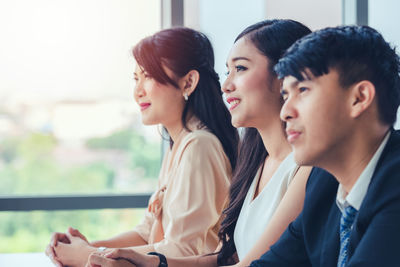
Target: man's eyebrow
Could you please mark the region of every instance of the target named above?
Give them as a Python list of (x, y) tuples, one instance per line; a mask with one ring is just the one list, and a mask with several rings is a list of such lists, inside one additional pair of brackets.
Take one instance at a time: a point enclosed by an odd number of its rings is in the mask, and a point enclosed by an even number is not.
[(296, 87), (297, 87), (300, 82), (299, 80), (294, 80), (296, 81), (293, 81), (288, 84), (287, 83), (284, 89), (283, 84), (282, 84), (281, 88), (281, 92), (283, 90), (287, 90), (287, 88)]

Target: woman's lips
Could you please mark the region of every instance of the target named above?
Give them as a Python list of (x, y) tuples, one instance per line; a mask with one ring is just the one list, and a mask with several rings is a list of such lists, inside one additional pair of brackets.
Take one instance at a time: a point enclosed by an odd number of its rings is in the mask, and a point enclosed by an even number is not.
[(237, 107), (240, 103), (240, 99), (231, 97), (227, 99), (228, 104), (230, 104), (229, 110), (231, 111), (232, 110)]
[(142, 103), (140, 104), (139, 104), (141, 111), (142, 111), (148, 108), (151, 104), (149, 103)]

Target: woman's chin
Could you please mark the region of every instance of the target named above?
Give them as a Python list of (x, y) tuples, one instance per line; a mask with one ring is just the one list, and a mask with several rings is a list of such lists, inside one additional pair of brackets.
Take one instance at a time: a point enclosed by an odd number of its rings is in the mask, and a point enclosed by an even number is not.
[(142, 124), (148, 126), (159, 124), (159, 122), (156, 122), (150, 119), (142, 117)]
[(240, 120), (238, 119), (232, 118), (231, 123), (235, 128), (245, 127), (244, 123)]

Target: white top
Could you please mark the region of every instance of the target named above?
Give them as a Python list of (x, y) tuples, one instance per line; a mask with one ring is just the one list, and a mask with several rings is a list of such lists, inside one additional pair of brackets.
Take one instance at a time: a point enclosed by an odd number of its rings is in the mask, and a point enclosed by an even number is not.
[(368, 164), (359, 177), (347, 196), (341, 184), (339, 186), (337, 194), (336, 203), (342, 213), (344, 209), (350, 205), (357, 210), (359, 210), (363, 200), (364, 200), (366, 194), (371, 180), (375, 169), (379, 159), (380, 159), (382, 152), (388, 141), (391, 132), (389, 131), (386, 135), (379, 147), (371, 159)]
[(290, 153), (282, 162), (269, 181), (256, 198), (252, 200), (255, 193), (255, 190), (261, 175), (261, 167), (258, 171), (248, 191), (241, 210), (239, 216), (234, 232), (234, 241), (239, 259), (241, 262), (261, 236), (286, 192), (288, 187), (299, 167), (295, 164), (293, 153)]

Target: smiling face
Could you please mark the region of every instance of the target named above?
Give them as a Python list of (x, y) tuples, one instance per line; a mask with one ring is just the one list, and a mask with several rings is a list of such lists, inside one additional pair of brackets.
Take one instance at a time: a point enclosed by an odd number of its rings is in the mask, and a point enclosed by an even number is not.
[(335, 70), (331, 70), (328, 74), (317, 77), (313, 77), (309, 80), (299, 81), (293, 76), (284, 77), (281, 93), (285, 101), (281, 111), (281, 119), (286, 122), (286, 126), (287, 138), (293, 149), (296, 162), (301, 165), (311, 165), (321, 167), (328, 162), (337, 160), (346, 150), (346, 141), (351, 134), (353, 127), (349, 108), (351, 99), (349, 95), (352, 91), (344, 89), (339, 85), (338, 78), (338, 74)]
[[(181, 90), (176, 88), (172, 85), (168, 84), (162, 84), (158, 82), (153, 78), (137, 64), (135, 68), (134, 77), (135, 81), (134, 96), (135, 100), (140, 107), (142, 115), (142, 122), (146, 125), (161, 124), (168, 128), (180, 123), (184, 105), (185, 105)], [(173, 73), (167, 68), (164, 69), (169, 77), (173, 77)]]
[(279, 90), (279, 82), (275, 76), (270, 73), (268, 58), (258, 50), (251, 41), (245, 37), (241, 37), (233, 46), (229, 54), (227, 62), (228, 74), (226, 79), (222, 87), (226, 97), (232, 117), (232, 124), (236, 127), (253, 127), (257, 128), (268, 123), (270, 117), (274, 117), (275, 119), (279, 116), (279, 112), (281, 105)]

